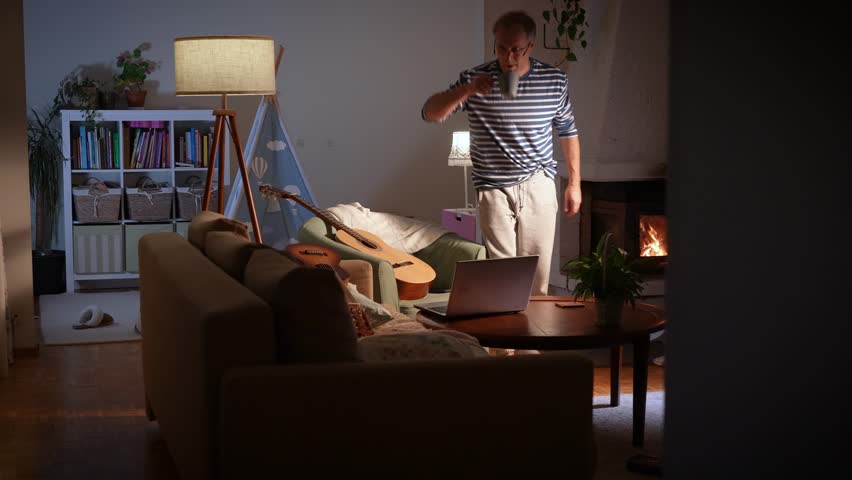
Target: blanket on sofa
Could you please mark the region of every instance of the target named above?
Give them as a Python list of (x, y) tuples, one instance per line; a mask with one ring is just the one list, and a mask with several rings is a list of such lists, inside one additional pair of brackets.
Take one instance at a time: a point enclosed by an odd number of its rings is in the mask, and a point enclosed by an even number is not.
[(364, 230), (373, 234), (395, 249), (411, 254), (426, 247), (445, 234), (450, 233), (450, 230), (442, 226), (424, 221), (387, 213), (375, 212), (357, 202), (349, 204), (340, 204), (325, 210), (344, 224), (354, 229)]

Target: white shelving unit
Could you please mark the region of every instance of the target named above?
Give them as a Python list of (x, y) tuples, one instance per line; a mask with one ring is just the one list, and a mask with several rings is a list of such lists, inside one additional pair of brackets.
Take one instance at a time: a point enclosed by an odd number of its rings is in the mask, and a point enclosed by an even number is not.
[[(98, 124), (109, 128), (118, 133), (118, 144), (120, 168), (102, 169), (72, 169), (72, 129), (86, 124), (84, 111), (76, 110), (62, 110), (62, 148), (64, 160), (62, 188), (64, 211), (63, 219), (66, 256), (66, 283), (68, 292), (88, 287), (91, 281), (122, 281), (138, 279), (138, 273), (127, 270), (128, 260), (127, 225), (149, 225), (155, 229), (178, 231), (188, 223), (187, 219), (177, 218), (177, 200), (173, 201), (171, 218), (159, 221), (144, 222), (128, 219), (126, 193), (123, 193), (121, 213), (117, 222), (101, 223), (85, 223), (76, 221), (72, 197), (72, 186), (82, 185), (88, 177), (95, 177), (103, 181), (116, 182), (123, 189), (136, 187), (138, 179), (146, 175), (156, 182), (165, 182), (172, 186), (183, 186), (189, 177), (196, 176), (205, 181), (207, 168), (175, 167), (175, 160), (179, 155), (179, 138), (190, 128), (212, 130), (215, 120), (212, 110), (98, 110), (95, 117)], [(78, 261), (77, 249), (74, 248), (75, 228), (105, 225), (118, 226), (121, 230), (121, 270), (112, 268), (110, 272), (78, 273), (74, 263)], [(169, 164), (168, 168), (142, 169), (130, 168), (130, 139), (124, 139), (129, 122), (152, 121), (164, 122), (169, 133)], [(224, 194), (226, 185), (230, 185), (229, 165), (230, 143), (227, 135), (225, 149), (221, 158), (225, 173), (225, 186), (219, 186), (220, 194)], [(218, 170), (214, 176), (214, 183), (218, 178)], [(130, 246), (134, 254), (136, 246)]]

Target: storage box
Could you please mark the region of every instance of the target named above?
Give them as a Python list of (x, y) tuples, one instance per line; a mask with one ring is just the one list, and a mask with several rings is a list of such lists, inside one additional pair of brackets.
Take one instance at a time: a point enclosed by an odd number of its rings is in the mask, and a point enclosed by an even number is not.
[(482, 244), (481, 233), (478, 224), (478, 213), (477, 209), (467, 208), (459, 209), (444, 209), (442, 212), (442, 225), (465, 239)]
[(174, 232), (174, 227), (172, 223), (164, 223), (160, 224), (129, 224), (125, 225), (125, 268), (126, 272), (139, 273), (138, 245), (139, 241), (145, 234), (160, 232)]
[(94, 184), (83, 186), (74, 186), (72, 190), (73, 212), (75, 220), (84, 223), (106, 223), (119, 221), (122, 193), (122, 188), (110, 188), (99, 182)]
[(73, 230), (73, 252), (74, 272), (80, 274), (105, 273), (119, 273), (123, 271), (123, 244), (122, 225), (74, 225)]
[(126, 188), (127, 203), (128, 209), (128, 219), (138, 221), (158, 221), (171, 219), (172, 215), (172, 208), (174, 197), (174, 187), (154, 185), (156, 186), (146, 186), (138, 188)]

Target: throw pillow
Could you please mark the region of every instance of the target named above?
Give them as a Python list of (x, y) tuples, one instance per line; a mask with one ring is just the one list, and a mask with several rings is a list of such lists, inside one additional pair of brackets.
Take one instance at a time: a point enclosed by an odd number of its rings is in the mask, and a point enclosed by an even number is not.
[(357, 336), (339, 280), (333, 271), (312, 267), (303, 267), (274, 249), (257, 249), (252, 253), (244, 273), (244, 285), (269, 304), (273, 311), (276, 333), (278, 360), (283, 363), (312, 363), (357, 361)]
[(384, 361), (469, 358), (480, 357), (487, 357), (488, 353), (475, 338), (460, 332), (448, 331), (427, 331), (421, 332), (376, 335), (360, 338), (358, 342), (358, 350), (361, 360), (369, 362)]
[(207, 234), (204, 245), (206, 256), (220, 268), (238, 281), (243, 282), (244, 271), (252, 253), (256, 250), (270, 247), (250, 241), (244, 237), (232, 232), (220, 231), (212, 231)]
[(204, 252), (207, 233), (214, 231), (224, 231), (233, 233), (246, 239), (251, 240), (248, 231), (248, 227), (245, 223), (231, 219), (223, 215), (216, 212), (206, 210), (198, 213), (191, 221), (188, 228), (188, 239), (195, 247)]
[(394, 314), (389, 311), (386, 307), (372, 300), (358, 291), (357, 287), (354, 283), (350, 282), (346, 285), (346, 294), (347, 302), (360, 304), (362, 306), (367, 319), (372, 329), (377, 328), (395, 318)]

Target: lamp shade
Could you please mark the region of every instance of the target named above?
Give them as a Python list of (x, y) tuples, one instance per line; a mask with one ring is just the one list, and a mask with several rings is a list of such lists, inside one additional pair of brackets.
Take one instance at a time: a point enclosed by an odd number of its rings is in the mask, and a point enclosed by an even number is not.
[(470, 157), (470, 137), (468, 131), (458, 131), (453, 133), (453, 139), (448, 161), (448, 166), (473, 166)]
[(276, 92), (275, 78), (274, 41), (272, 37), (258, 36), (206, 36), (202, 37), (182, 37), (174, 39), (176, 95), (272, 95)]

